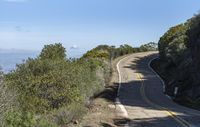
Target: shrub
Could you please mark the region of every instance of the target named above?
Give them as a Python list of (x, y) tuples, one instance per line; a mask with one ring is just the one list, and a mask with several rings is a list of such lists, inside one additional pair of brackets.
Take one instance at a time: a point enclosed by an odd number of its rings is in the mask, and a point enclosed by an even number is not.
[(61, 126), (62, 125), (66, 125), (72, 122), (73, 121), (80, 119), (86, 112), (86, 109), (84, 105), (80, 103), (72, 103), (72, 104), (65, 107), (60, 108), (53, 111), (51, 115), (50, 113), (50, 116), (52, 120), (53, 121), (59, 125)]
[(189, 24), (187, 23), (183, 24), (181, 24), (171, 28), (160, 38), (158, 45), (160, 56), (161, 59), (169, 62), (173, 62), (174, 64), (178, 65), (179, 60), (178, 60), (180, 57), (185, 51), (187, 46), (186, 47), (188, 40), (187, 42), (187, 37), (186, 33), (189, 27)]
[(16, 106), (17, 106), (16, 97), (15, 99), (16, 95), (16, 91), (12, 89), (8, 89), (8, 88), (3, 81), (4, 79), (3, 73), (1, 71), (0, 74), (0, 125), (4, 126), (4, 123), (5, 125), (3, 118), (4, 120), (4, 116), (6, 112), (10, 110)]
[(37, 122), (37, 123), (36, 127), (57, 127), (59, 126), (55, 123), (49, 120), (42, 118), (41, 120), (40, 118)]
[(43, 49), (42, 50), (41, 54), (38, 56), (42, 59), (50, 59), (54, 60), (61, 59), (66, 59), (66, 53), (65, 55), (66, 50), (65, 49), (62, 45), (61, 43), (57, 43), (55, 44), (45, 45)]
[[(13, 90), (18, 94), (15, 94), (17, 102), (15, 105), (18, 104), (13, 110), (9, 109), (5, 117), (6, 124), (13, 127), (18, 126), (27, 127), (32, 126), (36, 126), (40, 127), (46, 126), (55, 127), (56, 125), (48, 121), (54, 120), (56, 124), (61, 125), (65, 125), (75, 119), (79, 118), (85, 111), (84, 105), (88, 104), (91, 97), (101, 91), (105, 85), (109, 83), (111, 71), (111, 60), (121, 55), (132, 53), (136, 50), (128, 45), (124, 45), (119, 48), (116, 48), (112, 46), (102, 45), (86, 53), (81, 59), (75, 60), (69, 60), (66, 58), (65, 49), (61, 44), (51, 44), (49, 45), (45, 45), (40, 54), (37, 58), (33, 59), (30, 58), (23, 63), (18, 65), (16, 69), (10, 73), (5, 75), (5, 88), (1, 94), (4, 95), (6, 89)], [(4, 97), (6, 98), (10, 97), (9, 93)], [(0, 106), (2, 103), (0, 99)], [(6, 99), (2, 100), (5, 101)]]
[(32, 127), (36, 125), (36, 119), (33, 113), (27, 112), (13, 111), (9, 111), (10, 112), (7, 112), (6, 116), (5, 114), (6, 127)]
[(43, 60), (33, 59), (29, 59), (23, 64), (19, 65), (17, 69), (14, 72), (7, 75), (6, 78), (7, 85), (10, 87), (13, 87), (17, 89), (19, 93), (18, 100), (20, 103), (20, 107), (24, 108), (26, 110), (35, 111), (41, 113), (51, 110), (55, 108), (58, 108), (73, 101), (80, 101), (81, 98), (79, 90), (77, 86), (77, 80), (73, 80), (78, 78), (76, 74), (72, 74), (75, 69), (69, 63), (61, 61)]
[[(63, 53), (59, 53), (51, 57), (49, 57), (53, 55), (43, 55), (48, 53), (50, 48), (53, 51), (57, 51), (57, 47), (58, 49), (62, 48), (56, 45), (49, 45), (44, 47), (46, 48), (42, 52), (37, 58), (33, 59), (30, 58), (23, 63), (24, 64), (17, 65), (17, 69), (10, 73), (5, 76), (6, 85), (10, 89), (15, 89), (17, 92), (17, 99), (19, 103), (19, 108), (20, 110), (28, 113), (31, 112), (40, 116), (51, 114), (52, 111), (58, 111), (57, 118), (62, 122), (57, 122), (61, 124), (68, 123), (64, 120), (71, 117), (77, 117), (82, 110), (84, 106), (87, 102), (91, 96), (92, 96), (103, 88), (103, 84), (105, 84), (104, 75), (104, 69), (107, 65), (100, 60), (94, 59), (88, 59), (76, 60), (70, 61), (65, 59)], [(16, 112), (10, 112), (6, 118), (7, 123), (11, 125), (20, 125), (16, 122), (22, 123), (25, 122), (26, 117), (22, 118), (22, 113)], [(62, 112), (59, 116), (59, 111), (63, 112), (66, 116), (62, 116)], [(26, 119), (30, 119), (28, 115)], [(14, 120), (15, 116), (17, 121)], [(45, 121), (41, 121), (44, 122), (46, 125)]]
[(157, 51), (158, 47), (158, 44), (154, 42), (150, 42), (141, 46), (140, 47), (140, 51), (144, 51), (142, 52), (147, 51)]

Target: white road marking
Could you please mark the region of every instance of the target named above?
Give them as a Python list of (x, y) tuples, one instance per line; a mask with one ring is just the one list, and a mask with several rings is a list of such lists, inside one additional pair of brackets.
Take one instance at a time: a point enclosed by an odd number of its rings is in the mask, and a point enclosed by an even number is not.
[(116, 103), (116, 104), (120, 109), (122, 113), (121, 115), (126, 118), (128, 118), (128, 113), (123, 104), (122, 105), (119, 98), (120, 94), (121, 84), (122, 81), (121, 74), (119, 66), (120, 62), (126, 58), (128, 57), (125, 57), (119, 61), (116, 66), (117, 68), (118, 74), (119, 78), (118, 76), (119, 80), (119, 85), (117, 94)]
[[(156, 71), (154, 71), (154, 70), (150, 65), (153, 60), (158, 59), (158, 57), (157, 57), (153, 59), (148, 63), (148, 65), (149, 69), (159, 78), (162, 83), (163, 87), (163, 92), (165, 92), (165, 83), (163, 79), (158, 75)], [(193, 127), (192, 125), (183, 119), (179, 117), (176, 115), (174, 116), (179, 119), (180, 121), (181, 119), (181, 123), (182, 121), (185, 125), (186, 123), (186, 126)], [(172, 99), (169, 95), (165, 94), (168, 99), (169, 97), (172, 101)], [(169, 109), (168, 108), (168, 110), (169, 110)], [(171, 111), (170, 110), (170, 112), (171, 112)]]
[[(148, 66), (151, 71), (158, 77), (156, 78), (159, 78), (162, 83), (163, 87), (163, 93), (165, 93), (165, 83), (161, 77), (157, 74), (158, 73), (154, 71), (154, 69), (149, 65), (151, 64), (153, 60), (158, 59), (158, 57), (155, 58), (150, 61), (149, 60)], [(170, 97), (168, 96), (167, 96), (168, 98)], [(171, 96), (170, 99), (172, 99)]]
[[(163, 79), (157, 74), (158, 73), (154, 71), (154, 70), (150, 65), (153, 60), (158, 59), (158, 57), (157, 57), (153, 59), (148, 63), (149, 70), (150, 68), (152, 72), (159, 78), (163, 85), (163, 90), (164, 88), (163, 93), (165, 90), (165, 83)], [(199, 113), (189, 112), (189, 114), (193, 115), (200, 116), (200, 114)], [(165, 96), (171, 100), (173, 100), (172, 97), (168, 96), (170, 95), (165, 94)], [(191, 110), (193, 110), (192, 108)], [(195, 110), (194, 109), (194, 111), (195, 111)]]
[(169, 110), (169, 109), (156, 104), (149, 100), (146, 95), (145, 92), (144, 79), (143, 81), (142, 76), (139, 72), (137, 75), (138, 75), (138, 80), (139, 78), (142, 84), (141, 89), (140, 87), (140, 92), (142, 96), (146, 102), (154, 107), (159, 108), (157, 109), (162, 109), (164, 111), (171, 117), (180, 124), (184, 127), (190, 127), (189, 123), (183, 119), (177, 116), (178, 115), (174, 112)]

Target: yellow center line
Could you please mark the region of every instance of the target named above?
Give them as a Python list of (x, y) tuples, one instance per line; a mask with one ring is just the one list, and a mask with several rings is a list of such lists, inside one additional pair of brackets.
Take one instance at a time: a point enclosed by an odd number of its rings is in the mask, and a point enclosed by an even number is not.
[(156, 104), (151, 101), (146, 97), (145, 90), (144, 80), (141, 78), (143, 77), (142, 74), (138, 73), (137, 72), (137, 77), (141, 82), (140, 92), (142, 96), (142, 97), (146, 102), (154, 107), (162, 110), (166, 112), (166, 114), (170, 116), (171, 117), (180, 124), (184, 127), (190, 127), (190, 124), (186, 121), (183, 119), (179, 117), (178, 117), (176, 113), (170, 110), (169, 109)]

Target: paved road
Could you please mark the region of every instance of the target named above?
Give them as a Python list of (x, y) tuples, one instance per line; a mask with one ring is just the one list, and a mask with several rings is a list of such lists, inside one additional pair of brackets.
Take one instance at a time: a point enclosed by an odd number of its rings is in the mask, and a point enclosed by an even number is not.
[(131, 55), (121, 60), (118, 64), (118, 69), (120, 73), (120, 77), (121, 86), (119, 90), (119, 99), (122, 105), (121, 106), (122, 112), (130, 119), (125, 126), (136, 127), (200, 127), (200, 112), (198, 111), (181, 106), (175, 103), (169, 98), (163, 94), (163, 85), (160, 79), (156, 75), (149, 67), (148, 65), (151, 60), (157, 56), (156, 52), (150, 52), (146, 53), (140, 53)]

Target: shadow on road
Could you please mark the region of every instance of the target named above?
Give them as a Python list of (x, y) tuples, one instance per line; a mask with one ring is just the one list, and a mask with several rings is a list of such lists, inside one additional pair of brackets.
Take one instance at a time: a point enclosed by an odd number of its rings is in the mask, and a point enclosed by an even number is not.
[[(141, 84), (142, 84), (140, 80), (135, 79), (132, 81), (124, 82), (123, 81), (121, 85), (120, 96), (121, 103), (130, 110), (127, 112), (130, 113), (129, 111), (131, 111), (131, 107), (135, 107), (135, 109), (140, 109), (147, 110), (153, 114), (151, 115), (148, 114), (141, 116), (140, 117), (136, 110), (132, 111), (129, 115), (138, 115), (138, 119), (123, 119), (125, 118), (114, 119), (114, 121), (115, 125), (119, 126), (123, 126), (127, 123), (132, 127), (164, 127), (182, 127), (182, 125), (178, 122), (174, 120), (172, 116), (169, 115), (159, 116), (159, 112), (163, 112), (167, 113), (161, 108), (159, 108), (146, 102), (141, 94)], [(171, 100), (165, 96), (162, 90), (163, 87), (161, 82), (151, 70), (149, 69), (148, 64), (150, 60), (158, 56), (156, 55), (158, 54), (155, 54), (144, 57), (136, 57), (130, 64), (122, 67), (125, 69), (129, 68), (130, 69), (135, 73), (139, 73), (143, 75), (142, 79), (144, 84), (145, 84), (145, 94), (148, 99), (149, 100), (154, 103), (160, 106), (168, 108), (172, 111), (177, 112), (176, 116), (178, 116), (178, 118), (182, 118), (187, 121), (191, 121), (194, 123), (193, 124), (197, 125), (199, 121), (193, 120), (193, 118), (197, 116), (186, 114), (180, 107), (180, 105), (176, 104)]]

